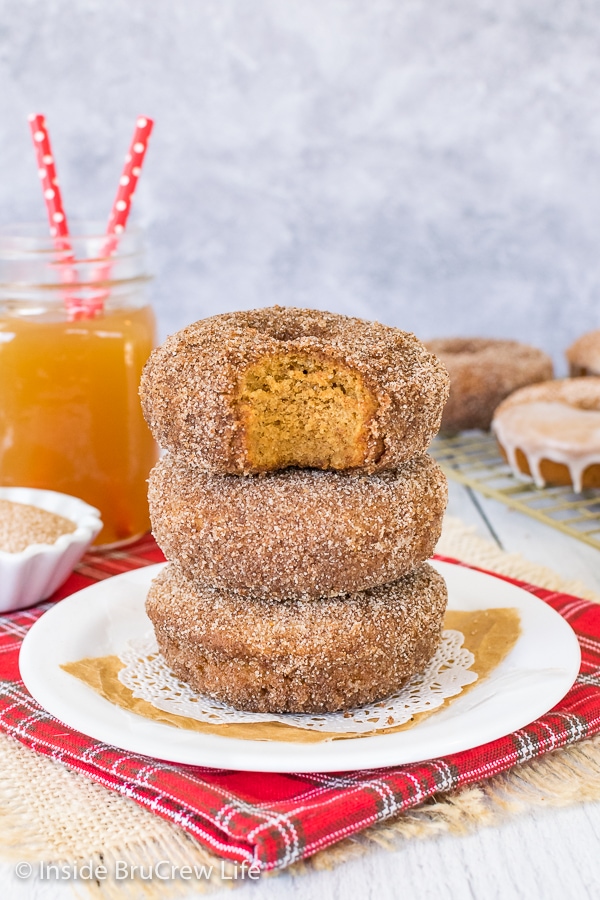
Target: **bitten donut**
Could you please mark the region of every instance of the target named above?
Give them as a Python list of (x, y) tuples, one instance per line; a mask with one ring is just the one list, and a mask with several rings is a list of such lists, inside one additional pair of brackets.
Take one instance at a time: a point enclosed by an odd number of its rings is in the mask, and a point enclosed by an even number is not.
[(395, 582), (363, 592), (330, 599), (244, 602), (239, 596), (215, 589), (192, 587), (176, 564), (170, 564), (153, 581), (146, 602), (146, 611), (153, 624), (161, 653), (175, 674), (198, 691), (243, 710), (262, 712), (324, 713), (373, 702), (394, 693), (409, 678), (423, 669), (440, 642), (447, 595), (444, 579), (427, 563)]
[(502, 403), (496, 411), (492, 427), (502, 451), (514, 471), (532, 476), (538, 487), (546, 484), (567, 485), (572, 484), (576, 493), (587, 487), (600, 488), (600, 377), (581, 377), (552, 381), (524, 388), (514, 393)]
[(600, 376), (600, 330), (596, 330), (583, 335), (578, 339), (567, 349), (566, 354), (571, 376)]
[(171, 336), (152, 354), (142, 375), (141, 396), (144, 414), (160, 445), (217, 474), (241, 474), (271, 471), (293, 466), (371, 471), (392, 469), (426, 449), (437, 431), (448, 390), (448, 376), (442, 364), (411, 334), (377, 323), (315, 310), (276, 307), (219, 315), (198, 322)]
[(149, 501), (154, 536), (168, 559), (177, 561), (188, 578), (197, 586), (210, 585), (249, 596), (282, 599), (295, 596), (319, 597), (363, 590), (401, 577), (430, 556), (439, 537), (447, 496), (446, 478), (436, 462), (425, 454), (414, 458), (398, 470), (368, 475), (292, 468), (259, 476), (222, 476), (191, 468), (180, 459), (169, 453), (154, 467), (149, 480)]
[(520, 387), (552, 378), (553, 368), (551, 358), (541, 350), (515, 341), (474, 338), (451, 338), (426, 341), (426, 346), (439, 357), (446, 367), (450, 376), (450, 394), (442, 416), (441, 430), (447, 434), (469, 429), (489, 430), (494, 411), (503, 399)]

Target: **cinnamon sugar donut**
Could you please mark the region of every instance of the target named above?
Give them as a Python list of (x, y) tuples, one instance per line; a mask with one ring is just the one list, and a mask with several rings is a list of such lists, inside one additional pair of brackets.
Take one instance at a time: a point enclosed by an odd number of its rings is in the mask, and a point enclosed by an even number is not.
[(330, 599), (273, 601), (265, 600), (244, 601), (237, 595), (216, 589), (192, 587), (176, 564), (170, 564), (152, 581), (145, 608), (153, 624), (161, 653), (175, 674), (198, 691), (243, 710), (262, 712), (322, 713), (362, 705), (388, 696), (426, 665), (439, 643), (448, 596), (443, 578), (427, 563), (397, 581), (367, 591)]
[(185, 575), (198, 587), (213, 586), (249, 596), (283, 599), (295, 596), (319, 597), (363, 590), (400, 577), (430, 556), (439, 537), (447, 496), (446, 478), (434, 459), (423, 455), (414, 458), (398, 470), (370, 475), (302, 469), (290, 469), (258, 476), (222, 476), (192, 468), (170, 453), (155, 466), (149, 480), (149, 500), (154, 536), (168, 559), (178, 561)]
[(323, 311), (276, 307), (218, 315), (198, 322), (169, 337), (163, 345), (152, 353), (143, 373), (140, 392), (145, 416), (159, 444), (201, 467), (219, 474), (247, 474), (298, 466), (328, 469), (353, 469), (371, 472), (392, 469), (425, 450), (437, 431), (448, 390), (448, 376), (442, 365), (413, 335), (388, 326)]
[(451, 338), (426, 341), (426, 346), (439, 357), (446, 367), (450, 376), (450, 394), (442, 416), (441, 430), (447, 434), (469, 429), (489, 430), (495, 408), (503, 399), (520, 387), (552, 378), (553, 366), (550, 357), (539, 349), (514, 341), (477, 338)]
[(496, 410), (492, 427), (504, 456), (515, 471), (532, 476), (538, 487), (545, 484), (572, 485), (577, 492), (589, 487), (600, 488), (600, 377), (581, 377), (551, 381), (521, 389), (510, 396)]
[(567, 349), (566, 354), (567, 360), (569, 364), (570, 375), (575, 377), (589, 375), (596, 376), (600, 376), (600, 330), (596, 330), (583, 335), (578, 339)]

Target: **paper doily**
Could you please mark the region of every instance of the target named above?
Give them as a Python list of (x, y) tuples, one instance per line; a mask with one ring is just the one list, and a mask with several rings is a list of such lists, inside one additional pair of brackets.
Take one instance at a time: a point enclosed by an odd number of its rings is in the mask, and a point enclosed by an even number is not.
[(119, 680), (139, 699), (143, 699), (162, 711), (214, 725), (220, 724), (274, 722), (318, 732), (365, 733), (405, 724), (416, 714), (431, 711), (441, 707), (446, 699), (460, 693), (463, 687), (474, 682), (478, 676), (470, 668), (474, 661), (474, 655), (463, 646), (464, 635), (456, 630), (445, 630), (441, 643), (425, 670), (411, 679), (398, 693), (382, 701), (346, 711), (316, 715), (287, 713), (281, 714), (243, 712), (197, 692), (175, 677), (160, 654), (153, 632), (129, 644), (119, 656), (125, 667), (119, 672)]

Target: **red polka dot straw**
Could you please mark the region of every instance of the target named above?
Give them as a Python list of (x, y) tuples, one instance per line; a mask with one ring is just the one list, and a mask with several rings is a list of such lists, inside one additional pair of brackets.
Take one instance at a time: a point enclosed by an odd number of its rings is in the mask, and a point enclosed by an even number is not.
[(65, 213), (53, 155), (45, 118), (42, 114), (30, 114), (29, 120), (38, 166), (38, 174), (40, 178), (48, 216), (51, 235), (65, 239), (61, 242), (65, 250), (71, 249), (67, 219)]
[[(61, 272), (62, 282), (74, 284), (78, 281), (77, 272), (74, 265), (75, 259), (70, 238), (66, 214), (64, 209), (45, 117), (40, 114), (31, 114), (29, 119), (38, 165), (38, 172), (41, 182), (49, 220), (51, 234), (55, 239), (57, 249), (63, 250)], [(93, 281), (106, 281), (110, 278), (111, 266), (110, 258), (117, 247), (120, 234), (124, 231), (131, 208), (131, 204), (147, 149), (148, 140), (154, 125), (153, 120), (146, 116), (138, 116), (134, 133), (121, 176), (106, 231), (106, 240), (100, 253), (105, 261), (93, 274)], [(92, 317), (101, 311), (108, 294), (106, 290), (99, 290), (94, 297), (84, 300), (74, 298), (70, 292), (65, 294), (65, 302), (71, 318)]]
[[(32, 114), (28, 117), (32, 136), (40, 179), (50, 227), (50, 232), (55, 240), (55, 245), (60, 254), (62, 264), (60, 269), (61, 279), (65, 284), (76, 284), (78, 279), (72, 247), (54, 159), (45, 118), (42, 114)], [(80, 299), (67, 290), (64, 296), (65, 306), (71, 319), (77, 319), (85, 316), (85, 310)]]
[[(131, 204), (141, 171), (147, 148), (149, 138), (154, 125), (153, 120), (147, 116), (138, 116), (133, 136), (119, 181), (118, 187), (109, 218), (106, 232), (107, 238), (102, 249), (101, 255), (105, 260), (104, 264), (93, 273), (93, 281), (107, 281), (110, 277), (111, 268), (110, 257), (115, 251), (118, 245), (119, 237), (125, 229), (131, 208)], [(98, 293), (89, 303), (92, 315), (101, 310), (108, 294), (104, 291)]]
[(117, 192), (109, 218), (107, 229), (107, 235), (118, 235), (122, 233), (126, 226), (131, 207), (132, 200), (145, 158), (148, 142), (154, 123), (152, 119), (146, 116), (140, 116), (137, 120), (131, 144), (125, 159), (124, 167), (120, 177)]

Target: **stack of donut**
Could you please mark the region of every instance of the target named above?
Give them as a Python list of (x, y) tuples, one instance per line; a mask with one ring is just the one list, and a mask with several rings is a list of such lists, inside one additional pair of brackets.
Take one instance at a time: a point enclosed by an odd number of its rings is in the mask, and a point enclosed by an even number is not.
[(448, 376), (442, 364), (413, 335), (379, 324), (313, 310), (274, 307), (216, 316), (193, 324), (169, 338), (150, 358), (142, 377), (141, 396), (146, 420), (166, 453), (150, 475), (149, 498), (154, 535), (170, 563), (153, 582), (146, 605), (161, 651), (173, 671), (196, 690), (246, 711), (322, 713), (368, 703), (389, 695), (426, 664), (439, 644), (447, 597), (444, 581), (426, 561), (438, 540), (447, 496), (446, 477), (425, 451), (438, 430), (448, 390)]

